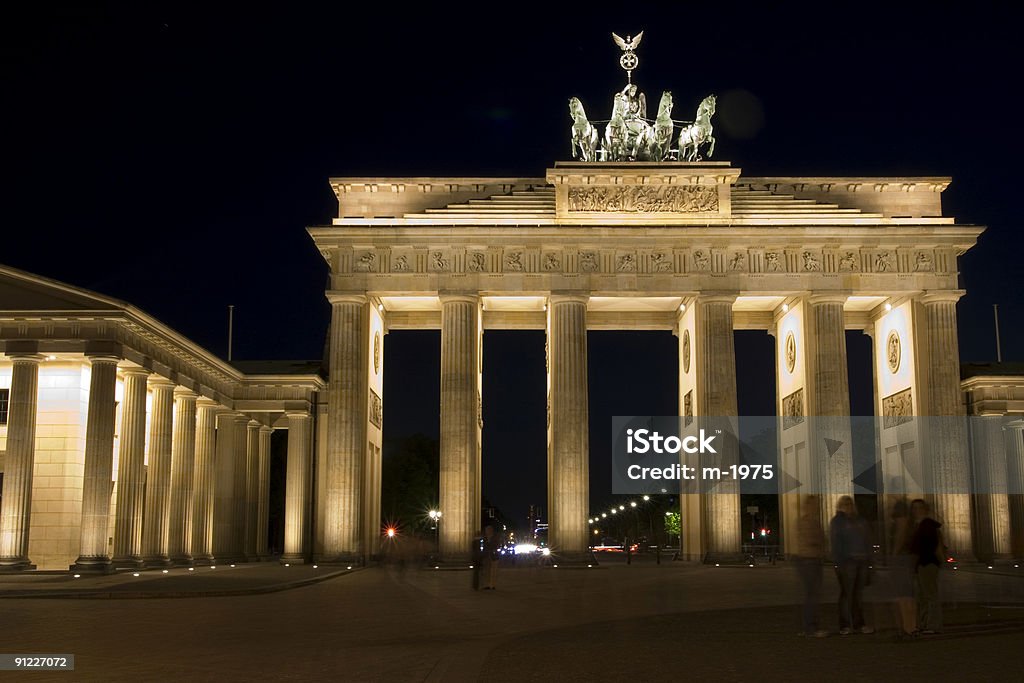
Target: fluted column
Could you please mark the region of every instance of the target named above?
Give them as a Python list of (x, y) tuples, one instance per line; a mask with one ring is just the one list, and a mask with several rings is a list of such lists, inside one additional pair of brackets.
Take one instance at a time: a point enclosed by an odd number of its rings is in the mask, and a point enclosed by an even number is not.
[[(970, 493), (971, 469), (964, 420), (933, 420), (927, 435), (927, 460), (930, 464), (931, 489), (936, 491), (934, 509), (943, 522), (943, 530), (948, 547), (961, 558), (966, 559), (973, 552)], [(929, 416), (963, 418), (965, 414), (960, 379), (960, 361), (957, 330), (956, 303), (962, 292), (930, 292), (921, 298), (925, 313), (924, 328), (927, 359), (923, 414)]]
[[(702, 296), (697, 299), (695, 315), (696, 347), (695, 359), (698, 373), (697, 414), (704, 417), (718, 418), (738, 416), (736, 370), (732, 307), (736, 297), (730, 294)], [(713, 491), (704, 494), (703, 507), (704, 529), (702, 533), (707, 555), (714, 556), (734, 555), (740, 552), (740, 512), (739, 487), (737, 481), (724, 479), (716, 483)], [(739, 462), (735, 441), (724, 440), (715, 464), (724, 468)]]
[(440, 456), (439, 503), (442, 519), (439, 531), (441, 555), (447, 560), (463, 560), (469, 557), (474, 534), (478, 530), (481, 504), (479, 486), (480, 453), (477, 382), (479, 367), (479, 297), (462, 295), (442, 295), (440, 418)]
[(328, 432), (327, 438), (324, 536), (323, 561), (358, 562), (362, 561), (361, 532), (361, 499), (367, 443), (368, 405), (368, 328), (369, 320), (366, 296), (335, 296), (331, 295), (332, 315), (329, 351)]
[(192, 560), (198, 564), (209, 564), (214, 560), (213, 547), (213, 529), (216, 428), (216, 414), (222, 409), (216, 401), (200, 398), (197, 402), (197, 412), (195, 458), (195, 467), (193, 481), (192, 543), (191, 548)]
[(233, 513), (230, 539), (231, 559), (235, 561), (245, 561), (245, 536), (247, 509), (246, 497), (247, 493), (247, 469), (248, 457), (247, 450), (248, 432), (247, 427), (249, 420), (248, 416), (242, 415), (235, 415), (234, 440), (232, 453), (233, 461), (233, 474), (232, 503)]
[(35, 439), (37, 408), (39, 363), (42, 358), (33, 348), (20, 352), (13, 351), (9, 343), (7, 354), (13, 361), (12, 375), (8, 406), (7, 439), (3, 481), (2, 502), (0, 506), (0, 571), (14, 571), (34, 568), (29, 559), (28, 551), (35, 451)]
[(1011, 553), (1013, 558), (1024, 559), (1024, 420), (1017, 419), (1007, 424), (1004, 428), (1004, 435), (1006, 444), (1007, 466), (1009, 520), (1011, 537)]
[(972, 469), (974, 494), (974, 536), (975, 554), (978, 560), (988, 562), (1010, 556), (1011, 537), (1010, 514), (1007, 485), (1008, 467), (1005, 438), (1003, 432), (1004, 418), (999, 414), (972, 417), (970, 427), (973, 458)]
[[(852, 437), (851, 433), (849, 387), (843, 306), (847, 298), (846, 294), (816, 294), (808, 298), (808, 339), (804, 347), (808, 355), (807, 382), (809, 386), (807, 413), (811, 420), (810, 453), (813, 460), (820, 468), (816, 473), (820, 493), (822, 524), (826, 526), (840, 496), (853, 494)], [(837, 445), (832, 448), (828, 446), (829, 440)]]
[(246, 476), (244, 553), (247, 561), (258, 561), (257, 542), (259, 507), (259, 445), (261, 424), (255, 420), (251, 420), (247, 423), (246, 442)]
[(269, 493), (271, 437), (274, 431), (272, 427), (261, 426), (259, 430), (258, 470), (259, 485), (258, 498), (258, 514), (256, 542), (256, 549), (259, 559), (265, 559), (269, 554), (268, 544), (269, 524)]
[(172, 448), (173, 440), (174, 382), (155, 375), (150, 378), (149, 385), (151, 389), (151, 408), (148, 450), (149, 462), (146, 478), (142, 536), (142, 560), (149, 566), (162, 566), (169, 562), (168, 543)]
[(108, 533), (111, 491), (112, 487), (116, 376), (118, 357), (104, 355), (90, 356), (91, 365), (86, 434), (80, 546), (80, 554), (72, 568), (77, 571), (111, 572), (111, 566), (108, 543)]
[[(244, 496), (244, 470), (239, 472), (240, 466), (244, 468), (246, 429), (247, 417), (235, 413), (225, 412), (217, 415), (217, 428), (214, 471), (213, 554), (218, 563), (240, 561), (242, 536), (238, 524), (241, 510), (239, 506), (240, 498)], [(243, 459), (239, 463), (239, 450)], [(241, 523), (244, 530), (244, 516)]]
[(308, 540), (310, 500), (310, 437), (311, 421), (310, 414), (305, 411), (293, 411), (287, 413), (288, 423), (288, 453), (286, 483), (285, 514), (285, 532), (283, 562), (295, 563), (304, 561), (308, 554)]
[(567, 558), (586, 554), (590, 548), (586, 518), (589, 512), (589, 424), (587, 338), (587, 296), (554, 294), (549, 297), (547, 333), (549, 393), (548, 472), (549, 541), (554, 553)]
[(189, 565), (192, 561), (192, 527), (193, 495), (196, 443), (196, 408), (197, 394), (183, 387), (174, 390), (175, 408), (171, 461), (170, 507), (168, 529), (168, 553), (170, 560), (176, 564)]
[(124, 380), (116, 505), (113, 561), (115, 566), (133, 567), (142, 565), (141, 543), (143, 504), (145, 489), (145, 442), (147, 379), (150, 373), (144, 368), (129, 367), (122, 371)]

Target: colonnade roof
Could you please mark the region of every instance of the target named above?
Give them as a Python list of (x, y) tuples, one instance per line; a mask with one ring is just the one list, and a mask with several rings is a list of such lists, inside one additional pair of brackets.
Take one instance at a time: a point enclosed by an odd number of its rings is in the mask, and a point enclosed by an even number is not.
[(140, 365), (202, 395), (232, 407), (239, 401), (250, 403), (257, 398), (284, 411), (286, 402), (308, 402), (312, 393), (326, 389), (318, 361), (275, 361), (271, 363), (229, 363), (137, 307), (115, 298), (11, 267), (0, 265), (0, 339), (5, 349), (37, 343), (40, 353), (54, 357), (92, 353), (103, 353), (118, 356), (128, 363)]

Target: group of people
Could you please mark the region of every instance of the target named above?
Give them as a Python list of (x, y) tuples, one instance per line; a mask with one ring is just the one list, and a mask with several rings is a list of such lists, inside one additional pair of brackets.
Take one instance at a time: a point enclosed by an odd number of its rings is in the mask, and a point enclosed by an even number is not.
[[(898, 638), (909, 638), (937, 633), (941, 628), (941, 609), (938, 592), (938, 575), (946, 554), (940, 523), (931, 516), (929, 505), (922, 499), (914, 499), (909, 506), (903, 501), (894, 505), (889, 533), (890, 571), (898, 629)], [(859, 515), (852, 496), (841, 496), (828, 529), (829, 547), (839, 586), (839, 635), (874, 633), (874, 628), (865, 622), (862, 593), (872, 580), (872, 544), (868, 523)], [(802, 635), (822, 637), (830, 634), (819, 625), (818, 607), (823, 578), (826, 535), (821, 523), (820, 498), (816, 495), (807, 495), (801, 501), (796, 549), (794, 561), (803, 588)]]

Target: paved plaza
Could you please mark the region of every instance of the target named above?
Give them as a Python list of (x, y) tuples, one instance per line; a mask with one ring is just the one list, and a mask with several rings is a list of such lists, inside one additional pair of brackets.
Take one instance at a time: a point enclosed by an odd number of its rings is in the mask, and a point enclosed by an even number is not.
[[(30, 680), (342, 680), (363, 681), (644, 680), (685, 677), (703, 680), (855, 679), (1012, 680), (1019, 677), (1019, 661), (1004, 656), (1019, 649), (1024, 633), (1024, 580), (1011, 568), (950, 570), (943, 577), (947, 627), (943, 635), (910, 643), (894, 643), (884, 571), (868, 590), (868, 620), (879, 628), (877, 635), (803, 639), (796, 636), (798, 591), (794, 575), (785, 566), (719, 567), (640, 561), (628, 567), (620, 559), (592, 569), (502, 568), (496, 592), (473, 592), (468, 571), (374, 568), (352, 571), (301, 566), (252, 565), (118, 575), (114, 577), (70, 579), (63, 575), (20, 576), (0, 579), (0, 606), (5, 622), (4, 653), (75, 653), (76, 672), (36, 672)], [(826, 572), (824, 623), (835, 630), (834, 588)], [(3, 673), (3, 681), (26, 675)]]

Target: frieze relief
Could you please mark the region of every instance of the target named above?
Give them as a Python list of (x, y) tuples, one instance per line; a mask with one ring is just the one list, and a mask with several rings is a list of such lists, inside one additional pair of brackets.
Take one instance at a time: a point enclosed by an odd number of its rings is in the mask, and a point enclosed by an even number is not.
[(913, 419), (913, 407), (912, 392), (910, 388), (896, 393), (882, 399), (883, 425), (883, 429), (891, 428), (909, 422)]
[(507, 252), (504, 257), (504, 271), (509, 272), (524, 272), (523, 257), (523, 252), (519, 251), (513, 251), (511, 252)]
[(409, 272), (411, 268), (408, 255), (403, 254), (393, 257), (391, 267), (392, 272), (402, 273)]
[(370, 393), (369, 422), (378, 428), (382, 428), (382, 401), (379, 395), (371, 388), (369, 392)]
[(466, 268), (468, 272), (485, 272), (488, 270), (487, 265), (487, 258), (485, 253), (481, 252), (473, 252), (467, 255)]
[(631, 185), (618, 187), (568, 187), (568, 211), (573, 212), (626, 212), (649, 213), (719, 213), (718, 187), (712, 186), (691, 185), (687, 186), (666, 186), (656, 187)]
[(597, 252), (591, 251), (579, 252), (578, 257), (578, 268), (580, 272), (587, 273), (596, 272), (600, 270), (599, 255)]
[(804, 408), (803, 389), (801, 388), (790, 394), (782, 399), (782, 406), (783, 428), (785, 430), (795, 426), (804, 422)]

